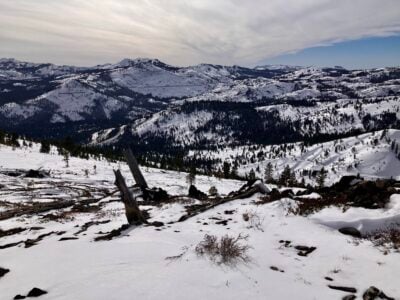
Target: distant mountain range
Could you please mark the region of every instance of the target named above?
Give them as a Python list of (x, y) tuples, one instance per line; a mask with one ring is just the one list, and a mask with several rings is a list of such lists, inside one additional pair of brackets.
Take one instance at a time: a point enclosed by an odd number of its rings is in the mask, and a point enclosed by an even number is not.
[(88, 68), (23, 62), (12, 59), (0, 59), (0, 128), (39, 138), (58, 139), (70, 136), (77, 141), (94, 145), (120, 145), (131, 144), (145, 151), (152, 150), (163, 151), (168, 148), (202, 149), (249, 144), (266, 144), (312, 140), (320, 140), (386, 128), (400, 128), (400, 67), (365, 70), (347, 70), (341, 67), (327, 68), (279, 66), (260, 66), (252, 68), (203, 64), (190, 67), (174, 67), (153, 59), (125, 59), (116, 64), (107, 64)]

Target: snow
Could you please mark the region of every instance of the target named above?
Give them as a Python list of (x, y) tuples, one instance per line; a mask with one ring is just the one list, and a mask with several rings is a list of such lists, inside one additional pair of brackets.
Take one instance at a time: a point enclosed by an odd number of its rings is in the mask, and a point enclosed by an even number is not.
[[(51, 155), (39, 153), (39, 144), (34, 144), (32, 148), (13, 148), (0, 145), (0, 169), (39, 168), (51, 171), (51, 178), (31, 179), (1, 175), (2, 184), (9, 188), (15, 187), (17, 191), (4, 193), (4, 188), (0, 189), (0, 200), (22, 201), (32, 193), (27, 190), (21, 194), (18, 188), (33, 180), (33, 191), (41, 191), (34, 186), (47, 189), (51, 187), (65, 199), (79, 199), (78, 187), (89, 186), (95, 197), (102, 197), (100, 211), (96, 213), (73, 213), (72, 217), (59, 221), (47, 220), (38, 215), (24, 216), (0, 221), (0, 229), (40, 226), (44, 229), (27, 230), (17, 235), (0, 238), (0, 245), (36, 237), (40, 234), (56, 231), (67, 231), (60, 236), (54, 235), (47, 236), (35, 246), (26, 249), (21, 245), (0, 250), (0, 265), (11, 270), (1, 280), (1, 297), (10, 300), (17, 294), (26, 294), (32, 287), (39, 287), (49, 292), (40, 299), (132, 299), (133, 294), (135, 298), (152, 299), (187, 299), (189, 295), (194, 299), (331, 299), (340, 299), (345, 293), (328, 289), (325, 276), (333, 277), (335, 285), (355, 286), (359, 297), (371, 285), (377, 286), (388, 295), (396, 298), (400, 296), (400, 289), (396, 280), (400, 264), (397, 253), (384, 254), (367, 241), (354, 242), (352, 238), (341, 234), (335, 230), (341, 224), (360, 225), (359, 228), (367, 230), (380, 226), (388, 220), (397, 221), (400, 214), (400, 195), (393, 195), (390, 203), (385, 209), (373, 210), (351, 208), (345, 212), (333, 207), (307, 217), (288, 215), (288, 208), (297, 204), (295, 200), (286, 199), (263, 205), (255, 205), (260, 195), (223, 204), (185, 221), (175, 223), (184, 212), (184, 203), (177, 202), (158, 206), (146, 206), (141, 209), (148, 209), (152, 220), (163, 221), (166, 225), (160, 228), (141, 226), (133, 226), (111, 241), (93, 242), (99, 231), (106, 232), (119, 227), (126, 222), (123, 207), (116, 194), (103, 197), (101, 190), (115, 191), (112, 169), (120, 167), (129, 184), (133, 182), (125, 163), (110, 163), (104, 160), (70, 158), (69, 168), (53, 147)], [(194, 250), (205, 234), (236, 236), (240, 233), (249, 236), (246, 242), (251, 248), (249, 252), (250, 261), (233, 266), (216, 264), (207, 258), (197, 256)], [(143, 167), (143, 173), (151, 186), (159, 186), (174, 194), (187, 193), (186, 174)], [(221, 180), (211, 177), (197, 176), (196, 185), (205, 192), (214, 184), (222, 195), (239, 188), (243, 182), (231, 180)], [(306, 257), (299, 256), (293, 247), (285, 247), (279, 240), (291, 240), (293, 245), (316, 246), (316, 250)], [(106, 221), (111, 222), (90, 227), (86, 232), (77, 233), (82, 225), (90, 221)], [(243, 220), (243, 213), (255, 215), (257, 226)], [(215, 218), (228, 220), (228, 226), (219, 225)], [(37, 198), (30, 201), (39, 201), (49, 196), (39, 193)], [(59, 241), (60, 237), (77, 237), (77, 240)], [(271, 265), (283, 269), (283, 273), (270, 270)], [(57, 185), (71, 188), (64, 191), (56, 189)], [(398, 136), (398, 132), (390, 131), (391, 136)], [(89, 170), (89, 175), (85, 177), (84, 169)], [(231, 210), (233, 214), (226, 215), (225, 211)]]
[[(285, 152), (282, 150), (275, 152), (280, 146), (279, 145), (267, 146), (257, 145), (247, 146), (242, 146), (234, 148), (227, 147), (221, 150), (213, 151), (191, 151), (189, 156), (205, 157), (212, 159), (221, 159), (222, 163), (226, 161), (233, 163), (235, 159), (239, 159), (238, 173), (242, 175), (249, 173), (252, 168), (260, 178), (264, 178), (264, 170), (268, 163), (272, 163), (274, 170), (274, 177), (278, 178), (282, 170), (287, 165), (295, 172), (298, 180), (305, 179), (306, 183), (315, 184), (315, 178), (303, 175), (303, 170), (319, 171), (323, 167), (328, 172), (326, 183), (328, 185), (338, 181), (344, 175), (359, 175), (366, 178), (389, 178), (400, 179), (400, 160), (395, 152), (392, 148), (392, 142), (400, 143), (400, 131), (391, 129), (387, 133), (382, 139), (383, 131), (379, 131), (374, 133), (368, 133), (356, 136), (308, 146), (303, 146), (303, 143), (287, 144), (289, 150)], [(268, 156), (265, 158), (257, 159), (252, 163), (250, 160), (252, 156), (256, 157), (261, 151)], [(252, 147), (257, 147), (256, 151), (252, 150)]]
[(394, 194), (391, 198), (390, 202), (386, 208), (372, 211), (367, 209), (351, 207), (344, 212), (337, 208), (333, 208), (325, 209), (315, 214), (311, 219), (315, 222), (333, 229), (339, 229), (345, 227), (353, 227), (359, 230), (363, 234), (370, 233), (382, 229), (388, 228), (394, 225), (400, 224), (400, 195)]

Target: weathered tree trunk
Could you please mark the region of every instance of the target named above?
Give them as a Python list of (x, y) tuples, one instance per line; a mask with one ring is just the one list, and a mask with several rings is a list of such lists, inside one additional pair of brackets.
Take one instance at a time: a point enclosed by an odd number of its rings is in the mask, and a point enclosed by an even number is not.
[(132, 150), (128, 148), (124, 150), (124, 155), (127, 161), (129, 167), (136, 183), (142, 190), (147, 189), (148, 187), (144, 177), (141, 172), (137, 161), (135, 157), (132, 152)]
[(136, 201), (133, 196), (129, 190), (127, 186), (124, 178), (119, 170), (114, 170), (114, 172), (116, 179), (115, 183), (121, 193), (121, 198), (125, 206), (125, 210), (127, 219), (129, 224), (138, 225), (148, 222), (146, 220), (143, 216)]

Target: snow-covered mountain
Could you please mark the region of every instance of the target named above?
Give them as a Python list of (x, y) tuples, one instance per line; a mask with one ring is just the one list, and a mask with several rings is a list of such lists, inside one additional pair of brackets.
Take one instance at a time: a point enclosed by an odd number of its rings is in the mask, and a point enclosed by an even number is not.
[(11, 59), (0, 59), (0, 126), (4, 129), (39, 137), (60, 137), (71, 135), (77, 140), (99, 144), (123, 144), (141, 140), (151, 145), (156, 138), (158, 144), (163, 140), (179, 146), (185, 145), (196, 148), (217, 145), (222, 142), (232, 145), (243, 145), (249, 143), (272, 143), (289, 142), (305, 139), (347, 134), (399, 126), (400, 67), (368, 70), (347, 70), (341, 67), (327, 68), (275, 66), (264, 66), (253, 68), (204, 64), (190, 67), (174, 67), (153, 59), (125, 59), (118, 63), (85, 68), (21, 62)]

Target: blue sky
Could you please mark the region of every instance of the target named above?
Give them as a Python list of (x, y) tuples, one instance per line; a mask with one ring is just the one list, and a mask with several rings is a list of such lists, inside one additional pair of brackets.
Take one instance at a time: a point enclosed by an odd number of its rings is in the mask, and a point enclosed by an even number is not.
[(261, 64), (280, 64), (295, 65), (332, 66), (339, 65), (351, 69), (380, 67), (389, 66), (400, 66), (400, 35), (395, 36), (373, 38), (369, 38), (343, 42), (328, 46), (316, 47), (305, 49), (296, 53), (283, 55), (262, 61)]

